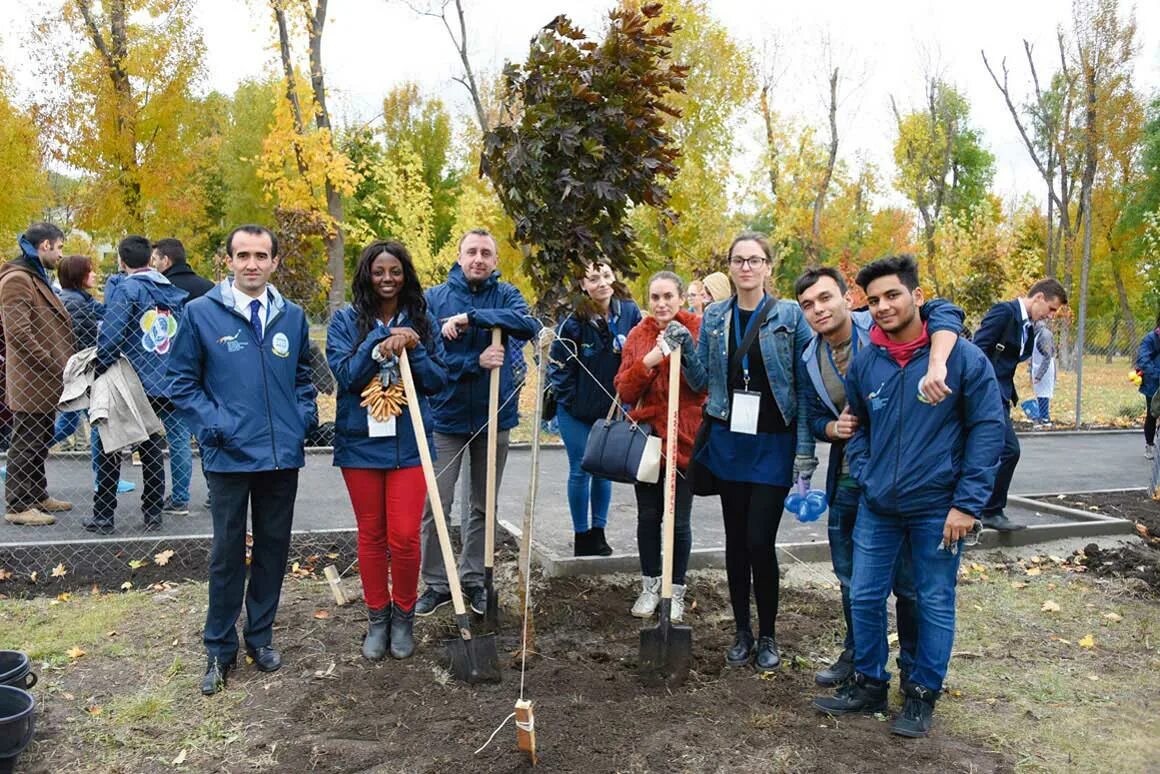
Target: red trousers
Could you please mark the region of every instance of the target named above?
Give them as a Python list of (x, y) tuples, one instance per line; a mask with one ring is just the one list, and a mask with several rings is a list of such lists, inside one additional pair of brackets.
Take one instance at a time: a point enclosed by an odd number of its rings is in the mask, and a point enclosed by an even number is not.
[(396, 470), (348, 468), (342, 470), (357, 521), (359, 568), (367, 607), (380, 610), (391, 603), (393, 590), (395, 604), (403, 611), (410, 611), (416, 603), (421, 551), (420, 528), (426, 497), (426, 482), (420, 465)]

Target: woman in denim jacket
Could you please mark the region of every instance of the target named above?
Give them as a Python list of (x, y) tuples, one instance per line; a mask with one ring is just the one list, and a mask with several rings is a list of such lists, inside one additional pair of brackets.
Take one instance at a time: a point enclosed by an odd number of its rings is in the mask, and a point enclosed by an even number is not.
[[(695, 357), (683, 357), (687, 381), (694, 390), (708, 389), (706, 408), (707, 436), (695, 459), (718, 479), (726, 536), (726, 567), (737, 635), (725, 658), (731, 666), (745, 666), (753, 656), (760, 672), (776, 669), (781, 662), (774, 635), (780, 585), (775, 543), (786, 495), (798, 476), (810, 476), (817, 465), (796, 366), (813, 334), (797, 303), (776, 299), (766, 290), (772, 271), (772, 252), (764, 235), (745, 231), (734, 240), (728, 252), (730, 273), (737, 291), (734, 297), (712, 304), (704, 313)], [(743, 357), (733, 358), (751, 325), (760, 326), (756, 339)], [(756, 647), (750, 621), (750, 581), (757, 604), (759, 628)], [(675, 331), (689, 350), (691, 336)], [(736, 368), (728, 368), (733, 359), (739, 360)]]

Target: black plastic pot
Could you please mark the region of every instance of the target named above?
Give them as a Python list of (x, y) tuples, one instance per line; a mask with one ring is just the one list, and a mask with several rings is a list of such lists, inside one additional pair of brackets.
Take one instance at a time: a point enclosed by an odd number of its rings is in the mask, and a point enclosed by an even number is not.
[(37, 684), (37, 675), (31, 672), (31, 661), (25, 653), (18, 651), (0, 650), (0, 684), (29, 690)]
[(35, 699), (28, 691), (10, 686), (0, 686), (0, 774), (12, 771), (16, 758), (27, 746), (33, 738), (35, 719)]

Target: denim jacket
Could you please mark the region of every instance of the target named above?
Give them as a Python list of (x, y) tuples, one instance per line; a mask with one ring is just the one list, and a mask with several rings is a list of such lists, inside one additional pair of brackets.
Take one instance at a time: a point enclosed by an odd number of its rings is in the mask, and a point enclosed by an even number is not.
[[(815, 442), (809, 426), (806, 402), (797, 366), (813, 333), (796, 301), (780, 300), (769, 305), (757, 339), (763, 358), (774, 397), (787, 426), (795, 426), (797, 440), (796, 455), (814, 456)], [(696, 356), (686, 361), (686, 380), (694, 391), (709, 391), (705, 409), (707, 415), (725, 421), (729, 419), (730, 391), (728, 381), (729, 339), (731, 328), (733, 299), (728, 299), (709, 305), (703, 316)]]

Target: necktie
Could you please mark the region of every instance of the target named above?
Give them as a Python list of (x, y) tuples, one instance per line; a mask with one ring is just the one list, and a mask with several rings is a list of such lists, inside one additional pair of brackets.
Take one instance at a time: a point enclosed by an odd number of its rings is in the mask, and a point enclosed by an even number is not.
[(253, 299), (250, 304), (250, 323), (260, 344), (263, 340), (263, 327), (260, 314), (261, 308), (261, 303), (259, 299)]

